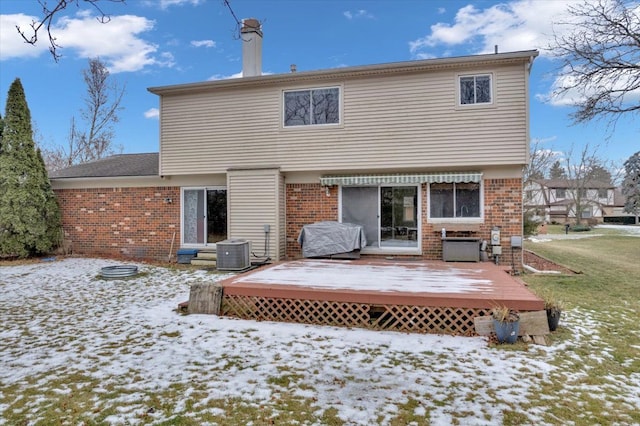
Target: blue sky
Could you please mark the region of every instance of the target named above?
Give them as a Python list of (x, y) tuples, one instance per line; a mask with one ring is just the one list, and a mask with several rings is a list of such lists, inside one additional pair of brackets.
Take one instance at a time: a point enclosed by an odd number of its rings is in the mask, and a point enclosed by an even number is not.
[[(241, 71), (241, 42), (237, 38), (236, 21), (222, 0), (129, 0), (124, 4), (99, 3), (112, 18), (108, 24), (97, 23), (95, 10), (88, 6), (79, 8), (72, 4), (59, 16), (54, 28), (62, 56), (57, 64), (48, 51), (48, 40), (45, 33), (35, 47), (24, 43), (15, 30), (16, 23), (27, 29), (32, 20), (39, 18), (40, 8), (37, 0), (1, 0), (0, 5), (0, 105), (3, 116), (7, 92), (12, 81), (18, 76), (23, 84), (40, 143), (44, 145), (62, 145), (66, 143), (72, 117), (79, 119), (86, 87), (81, 75), (90, 57), (100, 57), (108, 66), (114, 79), (126, 88), (114, 143), (122, 146), (125, 153), (157, 152), (159, 148), (158, 97), (145, 90), (149, 87), (202, 81), (237, 76)], [(497, 43), (501, 52), (545, 48), (552, 33), (551, 23), (561, 18), (569, 1), (554, 0), (471, 1), (441, 0), (345, 1), (269, 0), (230, 0), (231, 7), (239, 19), (254, 17), (263, 23), (263, 73), (286, 73), (294, 63), (300, 71), (492, 52)], [(614, 130), (607, 128), (606, 122), (572, 125), (569, 115), (572, 110), (568, 100), (551, 96), (557, 64), (542, 49), (531, 73), (531, 138), (540, 141), (543, 147), (560, 151), (579, 150), (586, 144), (600, 147), (597, 152), (602, 158), (621, 163), (640, 148), (640, 121), (631, 117), (621, 117)]]

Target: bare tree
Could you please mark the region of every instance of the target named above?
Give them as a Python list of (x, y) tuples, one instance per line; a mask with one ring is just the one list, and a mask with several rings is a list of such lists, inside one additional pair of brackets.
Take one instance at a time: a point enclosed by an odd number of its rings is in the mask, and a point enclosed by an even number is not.
[(15, 27), (19, 33), (26, 42), (33, 45), (37, 43), (40, 32), (46, 30), (49, 40), (50, 45), (49, 49), (56, 63), (61, 57), (57, 52), (61, 46), (57, 44), (56, 38), (52, 31), (52, 27), (56, 20), (56, 16), (70, 5), (74, 4), (79, 8), (86, 4), (92, 6), (98, 13), (97, 20), (102, 23), (108, 23), (111, 19), (109, 15), (104, 12), (100, 3), (125, 3), (126, 0), (58, 0), (53, 2), (53, 6), (49, 6), (46, 0), (37, 0), (42, 8), (42, 18), (38, 21), (33, 21), (30, 25), (30, 29), (28, 34), (18, 26)]
[[(581, 150), (577, 152), (572, 149), (568, 152), (565, 158), (565, 168), (568, 186), (566, 192), (567, 198), (573, 203), (567, 208), (573, 210), (577, 224), (581, 223), (583, 213), (587, 207), (596, 204), (602, 207), (599, 202), (599, 195), (595, 192), (599, 189), (607, 189), (614, 186), (609, 182), (613, 179), (611, 171), (616, 169), (616, 165), (612, 163), (607, 163), (598, 156), (598, 147), (592, 147), (587, 143)], [(602, 182), (595, 179), (608, 175), (611, 179), (608, 181)]]
[(523, 176), (523, 187), (525, 190), (525, 205), (531, 205), (536, 198), (539, 198), (535, 195), (540, 191), (546, 205), (548, 203), (547, 194), (541, 186), (540, 189), (534, 189), (534, 183), (539, 180), (543, 180), (552, 162), (556, 157), (556, 153), (551, 149), (542, 147), (542, 140), (534, 139), (531, 144), (528, 164), (525, 166)]
[(66, 147), (56, 147), (52, 149), (45, 149), (43, 153), (48, 170), (53, 170), (100, 159), (123, 149), (112, 145), (114, 134), (113, 125), (119, 121), (118, 112), (122, 110), (121, 102), (125, 89), (118, 86), (117, 82), (111, 80), (109, 71), (99, 58), (89, 59), (89, 67), (83, 71), (83, 76), (86, 86), (85, 108), (81, 110), (81, 115), (87, 127), (84, 131), (77, 127), (75, 116), (72, 120)]
[(569, 25), (573, 29), (566, 35), (558, 30), (549, 48), (555, 56), (561, 59), (560, 77), (563, 82), (556, 90), (556, 95), (572, 96), (576, 94), (580, 97), (576, 101), (577, 110), (571, 115), (575, 123), (586, 122), (596, 118), (607, 118), (610, 125), (614, 125), (622, 113), (638, 113), (640, 109), (638, 98), (640, 94), (640, 7), (637, 2), (626, 0), (606, 0), (586, 1), (580, 4), (569, 6), (570, 20), (555, 24), (561, 26)]
[(109, 71), (103, 62), (99, 58), (89, 59), (89, 68), (83, 71), (84, 80), (87, 87), (87, 96), (85, 100), (85, 108), (82, 112), (82, 116), (89, 125), (89, 129), (83, 133), (77, 134), (78, 142), (81, 148), (80, 162), (92, 161), (113, 153), (112, 140), (114, 136), (113, 125), (119, 121), (118, 112), (123, 109), (120, 105), (125, 89), (118, 86), (117, 82), (111, 80)]
[(556, 154), (552, 149), (542, 147), (542, 141), (535, 139), (531, 143), (530, 148), (529, 161), (524, 171), (524, 177), (525, 183), (535, 179), (544, 179), (544, 178), (552, 163), (556, 158)]

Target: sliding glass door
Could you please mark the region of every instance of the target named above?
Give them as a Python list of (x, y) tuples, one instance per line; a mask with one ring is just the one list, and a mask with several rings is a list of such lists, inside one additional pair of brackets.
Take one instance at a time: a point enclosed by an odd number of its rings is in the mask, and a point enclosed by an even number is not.
[(342, 187), (341, 195), (341, 222), (361, 225), (364, 229), (368, 247), (379, 248), (417, 248), (419, 237), (419, 204), (418, 200), (419, 186), (391, 186), (357, 187)]
[(381, 247), (417, 247), (418, 234), (417, 209), (417, 187), (380, 187), (381, 219), (381, 237), (380, 242)]
[(342, 187), (342, 223), (351, 223), (359, 225), (363, 227), (367, 242), (367, 246), (378, 247), (379, 235), (378, 225), (379, 221), (378, 206), (378, 187)]
[(182, 204), (183, 208), (182, 221), (182, 231), (183, 239), (182, 243), (188, 245), (202, 245), (213, 244), (227, 238), (227, 198), (226, 189), (196, 188), (192, 189), (184, 189)]

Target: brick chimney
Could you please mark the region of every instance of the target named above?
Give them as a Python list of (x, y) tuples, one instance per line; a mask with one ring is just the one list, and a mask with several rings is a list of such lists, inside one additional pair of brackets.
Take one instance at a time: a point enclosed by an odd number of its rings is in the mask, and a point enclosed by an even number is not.
[(253, 18), (243, 19), (243, 24), (241, 30), (242, 47), (243, 67), (243, 77), (258, 76), (262, 75), (262, 43), (263, 35), (261, 30), (261, 26), (258, 20)]

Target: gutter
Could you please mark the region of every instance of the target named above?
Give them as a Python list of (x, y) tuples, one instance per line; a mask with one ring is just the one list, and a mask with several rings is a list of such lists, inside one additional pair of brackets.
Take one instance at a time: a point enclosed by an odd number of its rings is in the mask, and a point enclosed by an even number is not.
[(420, 71), (444, 69), (464, 66), (468, 67), (482, 65), (527, 62), (529, 69), (534, 57), (538, 56), (538, 50), (529, 50), (517, 52), (497, 53), (456, 57), (397, 62), (380, 64), (297, 72), (227, 79), (147, 88), (149, 92), (158, 95), (165, 95), (195, 92), (199, 92), (209, 89), (244, 87), (289, 82), (303, 82), (308, 80), (331, 79), (377, 75), (406, 73)]

